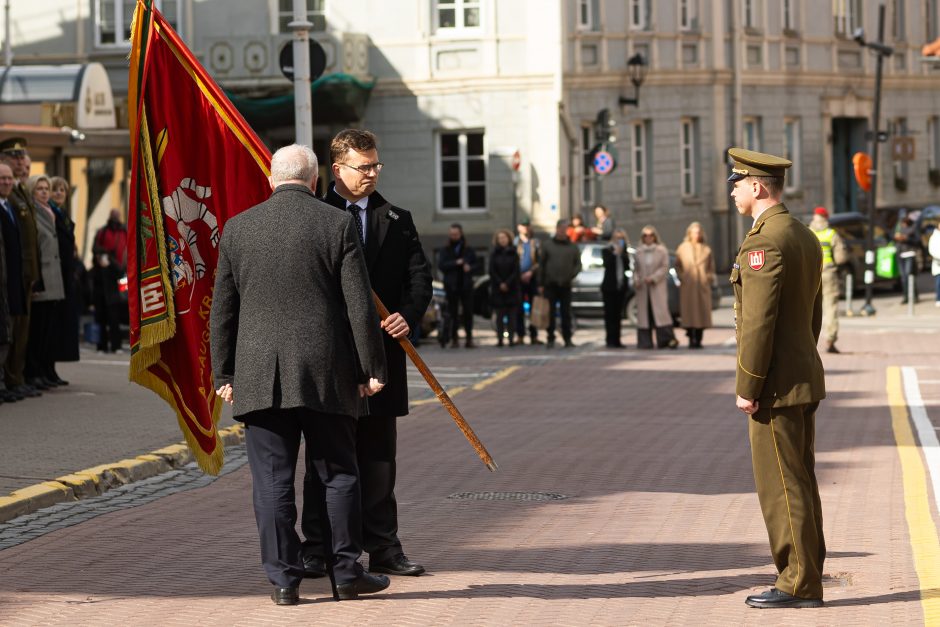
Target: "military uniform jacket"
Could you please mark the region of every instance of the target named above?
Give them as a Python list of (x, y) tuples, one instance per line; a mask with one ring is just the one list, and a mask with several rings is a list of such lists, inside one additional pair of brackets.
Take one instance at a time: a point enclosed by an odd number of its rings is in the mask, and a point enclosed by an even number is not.
[[(423, 317), (432, 297), (432, 278), (430, 265), (422, 247), (411, 213), (389, 203), (376, 191), (369, 196), (367, 212), (368, 220), (366, 237), (365, 256), (372, 289), (391, 313), (400, 313), (411, 329), (416, 329)], [(394, 338), (382, 330), (389, 377), (382, 391), (368, 399), (368, 415), (381, 416), (403, 416), (408, 414), (408, 390), (405, 352)], [(323, 201), (349, 214), (345, 201), (331, 184)]]
[(748, 233), (739, 251), (730, 278), (734, 288), (737, 353), (736, 394), (742, 398), (759, 401), (762, 406), (784, 407), (815, 402), (825, 397), (824, 372), (816, 347), (821, 327), (822, 311), (821, 279), (822, 253), (818, 240), (808, 227), (792, 217), (784, 205), (779, 204), (765, 210)]
[(8, 199), (16, 211), (20, 236), (23, 261), (23, 280), (29, 293), (33, 284), (41, 279), (40, 266), (40, 255), (38, 243), (38, 230), (35, 215), (35, 207), (30, 196), (22, 184), (17, 184), (13, 189), (12, 194)]

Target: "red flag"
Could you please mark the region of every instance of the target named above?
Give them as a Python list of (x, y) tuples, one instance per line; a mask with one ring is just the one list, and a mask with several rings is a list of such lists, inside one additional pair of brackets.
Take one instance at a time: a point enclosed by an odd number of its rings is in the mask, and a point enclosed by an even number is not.
[(269, 197), (269, 152), (159, 12), (151, 8), (151, 0), (138, 0), (133, 28), (129, 88), (132, 165), (130, 196), (128, 266), (131, 356), (130, 379), (156, 392), (175, 410), (183, 434), (202, 470), (216, 474), (223, 464), (223, 448), (216, 427), (223, 402), (215, 395), (209, 349), (209, 318), (220, 234), (227, 219)]

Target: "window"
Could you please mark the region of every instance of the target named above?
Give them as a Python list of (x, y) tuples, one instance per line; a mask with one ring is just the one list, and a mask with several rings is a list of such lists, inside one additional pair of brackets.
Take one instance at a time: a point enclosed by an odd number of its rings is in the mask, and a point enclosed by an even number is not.
[(486, 170), (484, 144), (484, 133), (480, 131), (466, 131), (462, 132), (441, 132), (439, 146), (440, 162), (440, 207), (445, 211), (460, 210), (480, 210), (486, 208)]
[(743, 120), (743, 144), (745, 149), (756, 151), (762, 151), (762, 142), (761, 121), (760, 117), (745, 117)]
[[(325, 5), (325, 0), (307, 0), (307, 18), (313, 25), (313, 31), (326, 31)], [(278, 0), (278, 18), (279, 32), (284, 33), (291, 32), (287, 25), (293, 20), (293, 0)]]
[[(133, 15), (136, 5), (136, 0), (95, 0), (95, 42), (97, 46), (129, 46), (130, 30)], [(181, 28), (180, 19), (182, 15), (181, 4), (182, 0), (155, 0), (154, 5), (163, 15), (173, 29), (179, 32)]]
[(890, 7), (891, 31), (894, 41), (899, 42), (904, 41), (906, 37), (905, 20), (905, 0), (892, 0)]
[(836, 35), (843, 37), (851, 37), (856, 29), (862, 27), (863, 4), (862, 0), (833, 0), (833, 10)]
[(761, 26), (760, 4), (762, 0), (742, 0), (742, 25), (744, 29), (759, 30)]
[(940, 169), (940, 139), (940, 116), (932, 116), (927, 119), (927, 128), (926, 132), (928, 171), (934, 171)]
[(436, 0), (436, 23), (438, 29), (464, 29), (479, 28), (481, 24), (480, 17), (481, 10), (480, 5), (480, 0)]
[(649, 170), (650, 158), (648, 147), (651, 127), (651, 123), (647, 120), (632, 123), (631, 130), (632, 148), (631, 152), (632, 184), (633, 199), (637, 201), (650, 200), (650, 174)]
[[(895, 187), (901, 191), (905, 191), (909, 172), (908, 161), (898, 159), (894, 159), (893, 164), (894, 169)], [(908, 135), (907, 119), (903, 117), (899, 117), (890, 122), (888, 131), (890, 137), (903, 137)]]
[(797, 30), (797, 4), (798, 0), (782, 0), (782, 20), (784, 32), (793, 32)]
[(586, 206), (593, 206), (594, 202), (594, 186), (595, 176), (593, 168), (594, 146), (594, 131), (593, 124), (581, 127), (582, 172), (581, 176), (582, 188), (582, 203)]
[(599, 0), (577, 0), (577, 6), (578, 16), (577, 20), (578, 26), (578, 30), (593, 31), (599, 30), (598, 25)]
[(800, 122), (799, 118), (784, 118), (784, 135), (783, 140), (784, 152), (783, 156), (794, 163), (787, 171), (785, 182), (785, 191), (795, 191), (799, 189), (801, 185), (801, 172), (800, 168), (801, 158), (801, 141)]
[(649, 30), (651, 26), (651, 0), (629, 0), (628, 7), (630, 28), (633, 30)]
[(699, 29), (697, 13), (697, 0), (679, 0), (679, 25), (680, 31), (696, 31)]
[(680, 169), (682, 197), (694, 197), (698, 194), (697, 153), (697, 144), (698, 122), (696, 118), (686, 118), (681, 120), (680, 131)]

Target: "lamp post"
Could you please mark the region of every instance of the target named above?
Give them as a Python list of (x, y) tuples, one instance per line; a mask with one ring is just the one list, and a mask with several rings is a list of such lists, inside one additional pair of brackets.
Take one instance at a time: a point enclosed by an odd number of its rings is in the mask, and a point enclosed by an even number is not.
[(866, 239), (865, 266), (865, 304), (860, 312), (867, 316), (874, 315), (876, 311), (872, 304), (873, 286), (875, 271), (874, 233), (877, 189), (877, 180), (880, 134), (881, 92), (883, 65), (884, 59), (893, 54), (893, 48), (884, 44), (885, 12), (885, 4), (879, 5), (878, 38), (877, 42), (869, 42), (865, 40), (863, 28), (859, 28), (854, 33), (853, 38), (861, 46), (872, 50), (876, 55), (876, 67), (872, 143), (871, 155), (872, 163), (870, 172), (871, 184), (868, 200), (868, 229)]
[(287, 26), (293, 33), (293, 61), (295, 108), (295, 140), (297, 144), (313, 147), (312, 108), (309, 43), (309, 33), (313, 25), (308, 19), (306, 0), (293, 0), (293, 19)]
[(619, 103), (621, 107), (629, 105), (637, 107), (639, 103), (639, 89), (645, 79), (649, 65), (641, 53), (635, 53), (627, 62), (627, 68), (631, 82), (634, 86), (634, 98), (619, 97)]

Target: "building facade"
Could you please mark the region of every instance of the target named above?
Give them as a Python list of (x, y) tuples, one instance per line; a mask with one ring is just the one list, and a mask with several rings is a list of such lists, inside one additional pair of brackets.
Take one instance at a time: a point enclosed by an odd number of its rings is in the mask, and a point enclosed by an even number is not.
[[(412, 210), (429, 252), (441, 245), (450, 224), (459, 221), (476, 245), (485, 246), (494, 230), (511, 225), (514, 216), (529, 216), (541, 231), (550, 231), (556, 219), (581, 213), (590, 221), (594, 204), (604, 203), (632, 236), (646, 223), (657, 226), (670, 248), (677, 246), (691, 220), (702, 222), (722, 265), (728, 265), (746, 229), (728, 199), (726, 148), (736, 145), (792, 157), (785, 198), (792, 211), (804, 215), (820, 204), (840, 213), (866, 207), (853, 175), (852, 154), (871, 149), (867, 136), (874, 106), (874, 57), (852, 38), (859, 27), (869, 41), (877, 38), (878, 3), (861, 0), (514, 0), (415, 0), (408, 2), (308, 0), (309, 17), (325, 59), (325, 74), (346, 76), (346, 84), (314, 93), (315, 149), (324, 159), (329, 136), (347, 125), (364, 126), (378, 133), (383, 170), (381, 188), (390, 200)], [(886, 0), (885, 41), (896, 50), (885, 62), (881, 127), (890, 133), (881, 148), (878, 205), (917, 208), (940, 201), (940, 70), (920, 60), (920, 46), (938, 37), (937, 0)], [(293, 87), (279, 71), (279, 52), (290, 40), (291, 0), (157, 0), (160, 7), (220, 84), (235, 97), (270, 147), (293, 140), (292, 119), (275, 113)], [(118, 112), (126, 95), (126, 42), (133, 2), (126, 0), (36, 0), (13, 6), (14, 63), (102, 62), (109, 70)], [(594, 173), (590, 158), (598, 140), (596, 122), (605, 109), (617, 168), (602, 178)], [(638, 54), (648, 63), (636, 106), (620, 102), (635, 97), (626, 62)], [(892, 158), (892, 137), (912, 136), (915, 148), (912, 161)]]

